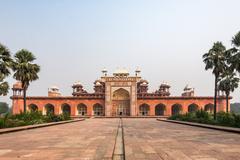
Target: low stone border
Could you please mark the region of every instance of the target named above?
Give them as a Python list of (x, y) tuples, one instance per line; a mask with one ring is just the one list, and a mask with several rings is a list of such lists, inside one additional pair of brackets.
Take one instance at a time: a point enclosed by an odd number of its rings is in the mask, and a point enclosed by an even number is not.
[(159, 118), (168, 118), (168, 116), (93, 116), (90, 118), (156, 118), (154, 119)]
[(199, 127), (211, 129), (223, 131), (229, 132), (238, 133), (240, 134), (240, 128), (236, 128), (230, 127), (220, 126), (205, 124), (200, 123), (188, 122), (184, 121), (170, 120), (160, 119), (156, 119), (159, 121), (174, 123), (185, 125), (187, 125)]
[(69, 116), (73, 119), (87, 119), (91, 118), (91, 116)]
[(0, 134), (4, 134), (14, 132), (26, 130), (32, 129), (45, 127), (57, 125), (69, 123), (81, 121), (86, 120), (82, 118), (82, 119), (69, 120), (65, 121), (53, 122), (40, 124), (32, 125), (22, 126), (18, 127), (8, 128), (0, 129)]

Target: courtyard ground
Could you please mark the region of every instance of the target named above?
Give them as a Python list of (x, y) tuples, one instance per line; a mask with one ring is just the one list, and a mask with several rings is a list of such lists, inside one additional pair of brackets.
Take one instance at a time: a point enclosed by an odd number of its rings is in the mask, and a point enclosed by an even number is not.
[[(203, 160), (233, 160), (240, 159), (240, 134), (231, 133), (183, 125), (157, 121), (153, 118), (139, 119), (131, 119), (122, 119), (125, 154), (125, 159), (147, 159), (186, 160), (190, 159)], [(80, 160), (101, 159), (112, 159), (119, 122), (119, 119), (112, 119), (88, 119), (84, 121), (77, 122), (55, 126), (24, 131), (23, 131), (0, 135), (0, 160), (13, 160), (17, 159), (30, 160), (36, 160), (45, 159), (50, 160), (55, 159), (64, 160), (62, 159), (71, 160), (76, 159)]]

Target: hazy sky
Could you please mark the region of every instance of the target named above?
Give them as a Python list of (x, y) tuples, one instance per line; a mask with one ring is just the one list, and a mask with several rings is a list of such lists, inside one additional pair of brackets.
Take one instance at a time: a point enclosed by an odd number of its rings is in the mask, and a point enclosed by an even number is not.
[[(24, 48), (33, 52), (37, 58), (36, 62), (41, 66), (40, 79), (32, 83), (27, 94), (30, 95), (46, 96), (48, 87), (54, 85), (58, 85), (63, 95), (71, 95), (72, 91), (71, 86), (74, 82), (79, 80), (90, 93), (93, 89), (93, 82), (101, 76), (101, 71), (105, 66), (111, 74), (118, 67), (126, 67), (133, 74), (138, 65), (142, 71), (142, 77), (148, 80), (150, 84), (150, 92), (154, 91), (158, 88), (162, 81), (167, 81), (171, 86), (171, 95), (180, 95), (186, 84), (188, 84), (195, 88), (196, 95), (201, 96), (213, 96), (214, 77), (210, 71), (205, 71), (202, 59), (202, 55), (207, 52), (215, 41), (222, 41), (227, 47), (231, 46), (230, 38), (240, 30), (239, 0), (158, 0), (95, 0), (41, 0), (37, 1), (29, 0), (0, 0), (0, 42), (8, 47), (13, 54), (20, 49)], [(232, 94), (234, 98), (232, 102), (240, 102), (239, 88)], [(10, 90), (10, 94), (4, 98), (0, 97), (0, 101), (4, 101), (11, 102), (9, 97), (12, 93)], [(8, 80), (11, 86), (14, 82), (10, 76)]]

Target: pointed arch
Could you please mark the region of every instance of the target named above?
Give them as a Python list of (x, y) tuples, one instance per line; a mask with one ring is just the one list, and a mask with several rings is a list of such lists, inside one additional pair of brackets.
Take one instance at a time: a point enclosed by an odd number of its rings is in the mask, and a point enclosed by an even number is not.
[(55, 112), (55, 111), (54, 107), (55, 109), (54, 105), (53, 105), (49, 103), (44, 106), (45, 112), (47, 115), (50, 114), (54, 114)]
[(81, 103), (80, 104), (79, 103), (77, 107), (78, 113), (78, 115), (84, 116), (87, 115), (87, 106), (85, 104)]
[(176, 115), (181, 113), (182, 109), (182, 105), (177, 103), (177, 104), (172, 105), (171, 111), (172, 115)]
[(65, 103), (61, 105), (61, 109), (63, 114), (67, 114), (70, 115), (71, 113), (71, 106), (69, 104)]
[(193, 103), (189, 105), (188, 108), (188, 112), (193, 113), (191, 112), (196, 112), (199, 108), (199, 106), (197, 104)]
[(113, 101), (112, 111), (113, 115), (122, 116), (130, 116), (130, 96), (129, 92), (125, 89), (121, 88), (118, 89), (113, 92), (112, 103)]
[(204, 106), (204, 111), (211, 113), (213, 113), (214, 109), (214, 105), (211, 103), (209, 103)]
[(113, 92), (113, 100), (129, 100), (130, 99), (130, 95), (128, 91), (122, 88), (121, 88), (117, 89), (117, 90)]
[(104, 108), (101, 104), (97, 103), (93, 105), (94, 116), (104, 116), (104, 111), (105, 113)]
[(30, 112), (34, 112), (38, 111), (38, 106), (35, 104), (32, 104), (28, 105), (28, 108)]
[(161, 103), (155, 106), (155, 115), (158, 116), (163, 116), (165, 113), (166, 107), (167, 106)]
[(144, 103), (143, 105), (142, 103), (139, 107), (139, 115), (144, 116), (148, 116), (149, 115), (150, 107), (148, 104)]

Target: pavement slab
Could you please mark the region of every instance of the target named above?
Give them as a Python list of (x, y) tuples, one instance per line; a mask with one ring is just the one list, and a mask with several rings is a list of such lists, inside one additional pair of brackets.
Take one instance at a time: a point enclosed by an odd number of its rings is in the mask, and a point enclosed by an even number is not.
[[(125, 155), (125, 159), (130, 160), (215, 160), (235, 160), (240, 159), (240, 134), (233, 133), (198, 127), (184, 125), (159, 121), (153, 118), (149, 119), (131, 118), (122, 118)], [(100, 118), (98, 119), (88, 119), (84, 121), (77, 122), (30, 130), (9, 133), (0, 135), (0, 160), (86, 160), (108, 160), (112, 159), (119, 121), (119, 118), (114, 118), (108, 119)]]
[(157, 121), (153, 119), (123, 119), (124, 133), (124, 139), (126, 151), (126, 159), (145, 159), (184, 160), (223, 160), (240, 159), (240, 134), (238, 134), (227, 132), (203, 128), (165, 122)]
[(0, 160), (16, 159), (33, 160), (40, 160), (44, 159), (51, 160), (67, 160), (76, 159), (80, 160), (103, 159), (111, 159), (113, 152), (118, 123), (120, 121), (117, 119), (88, 119), (83, 121), (65, 124), (43, 128), (40, 128), (32, 130), (28, 130), (16, 132), (0, 135)]

